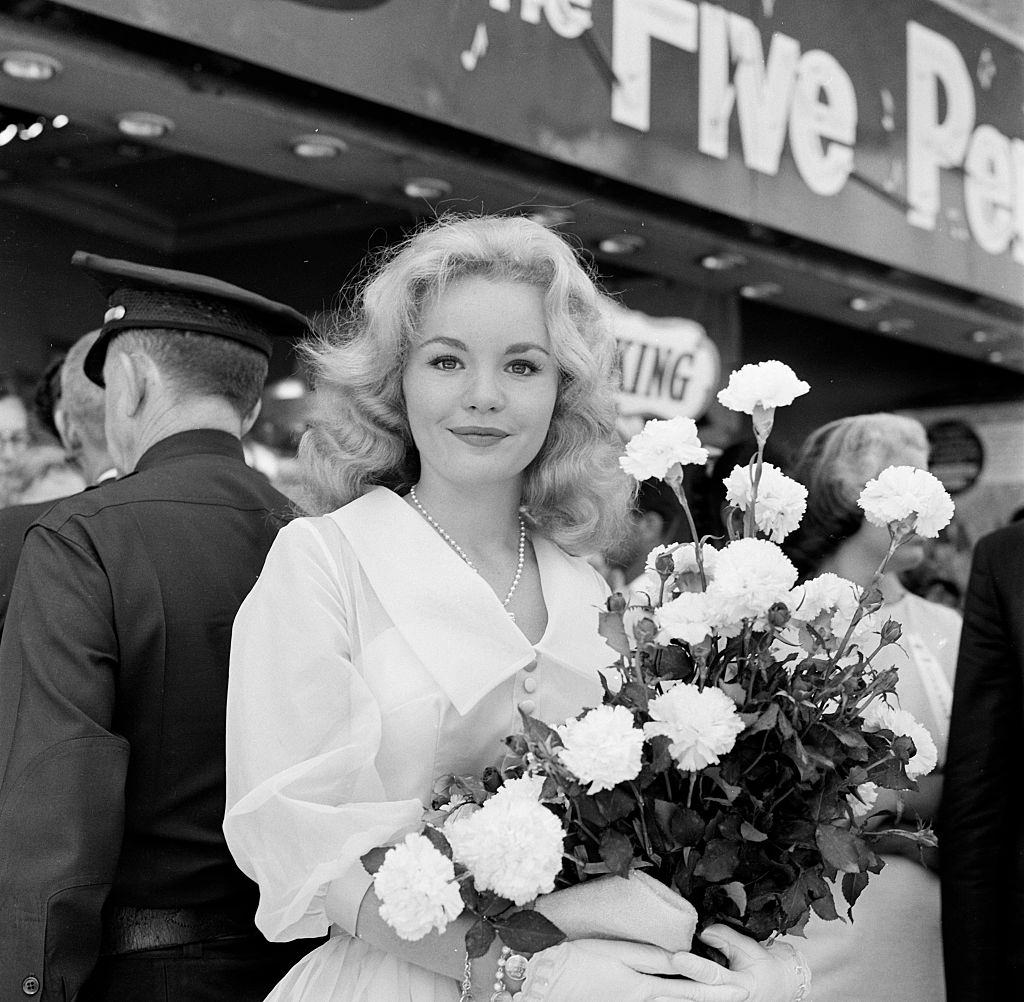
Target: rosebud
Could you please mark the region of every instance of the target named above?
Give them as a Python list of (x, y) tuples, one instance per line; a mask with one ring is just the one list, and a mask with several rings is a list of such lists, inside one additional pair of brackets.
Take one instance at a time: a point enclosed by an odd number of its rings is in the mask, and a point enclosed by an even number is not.
[(675, 568), (674, 561), (671, 553), (666, 552), (658, 555), (654, 565), (656, 571), (664, 581), (674, 574)]
[(770, 626), (777, 629), (784, 627), (789, 622), (790, 616), (790, 612), (787, 606), (782, 602), (775, 602), (769, 609), (767, 615), (767, 619)]
[(902, 628), (900, 623), (890, 619), (885, 623), (880, 632), (880, 637), (882, 645), (887, 645), (895, 643), (899, 640), (902, 634)]
[(609, 613), (618, 614), (623, 614), (627, 607), (627, 599), (621, 593), (615, 592), (610, 595), (606, 601), (606, 605)]
[(654, 621), (648, 617), (642, 617), (634, 626), (634, 635), (638, 643), (642, 645), (653, 641), (658, 629)]

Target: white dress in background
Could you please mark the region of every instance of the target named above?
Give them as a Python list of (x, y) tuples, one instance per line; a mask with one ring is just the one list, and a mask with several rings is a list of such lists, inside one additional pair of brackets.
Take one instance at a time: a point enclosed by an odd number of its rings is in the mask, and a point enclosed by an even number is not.
[[(902, 856), (886, 856), (884, 871), (871, 877), (853, 909), (854, 921), (823, 921), (813, 914), (806, 928), (806, 941), (793, 938), (812, 970), (812, 998), (818, 1002), (942, 1002), (945, 996), (940, 918), (939, 876), (912, 859)], [(880, 669), (897, 664), (899, 707), (912, 713), (931, 733), (938, 751), (938, 770), (942, 769), (948, 737), (952, 687), (961, 627), (960, 615), (949, 608), (908, 593), (904, 597), (883, 607), (882, 616), (899, 622), (904, 629), (898, 646), (885, 647), (873, 663)], [(847, 905), (838, 880), (833, 889), (837, 911), (845, 918)]]
[[(233, 632), (227, 716), (227, 841), (241, 869), (261, 886), (257, 925), (271, 941), (332, 934), (330, 940), (298, 963), (268, 998), (274, 1002), (454, 1002), (459, 996), (458, 984), (352, 938), (358, 909), (370, 880), (358, 859), (368, 850), (418, 828), (436, 778), (449, 773), (474, 776), (503, 759), (503, 737), (521, 729), (519, 706), (554, 724), (602, 700), (598, 672), (616, 659), (597, 633), (597, 615), (608, 591), (597, 571), (540, 536), (533, 539), (549, 621), (542, 639), (533, 646), (514, 624), (489, 586), (397, 495), (380, 487), (330, 515), (296, 520), (280, 532), (257, 584), (238, 612)], [(335, 924), (324, 913), (328, 895)]]

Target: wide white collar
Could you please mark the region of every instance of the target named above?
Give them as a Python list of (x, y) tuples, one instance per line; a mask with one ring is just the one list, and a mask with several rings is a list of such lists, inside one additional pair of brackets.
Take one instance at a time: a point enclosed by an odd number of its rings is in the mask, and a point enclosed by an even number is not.
[(534, 646), (514, 624), (494, 592), (409, 505), (389, 489), (378, 487), (330, 515), (355, 552), (362, 568), (390, 619), (462, 716), (496, 686), (542, 654), (587, 677), (612, 663), (616, 656), (597, 633), (597, 611), (591, 617), (579, 603), (580, 592), (586, 588), (585, 569), (552, 542), (539, 535), (532, 537), (549, 621), (542, 639)]

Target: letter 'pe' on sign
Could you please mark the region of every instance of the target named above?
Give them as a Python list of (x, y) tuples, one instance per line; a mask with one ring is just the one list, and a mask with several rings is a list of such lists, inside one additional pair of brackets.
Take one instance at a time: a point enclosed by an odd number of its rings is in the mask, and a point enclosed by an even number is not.
[(720, 357), (717, 347), (701, 325), (691, 320), (677, 317), (657, 318), (616, 305), (612, 310), (612, 320), (619, 354), (620, 374), (619, 406), (621, 414), (663, 418), (678, 416), (696, 418), (704, 413), (717, 386), (720, 374)]

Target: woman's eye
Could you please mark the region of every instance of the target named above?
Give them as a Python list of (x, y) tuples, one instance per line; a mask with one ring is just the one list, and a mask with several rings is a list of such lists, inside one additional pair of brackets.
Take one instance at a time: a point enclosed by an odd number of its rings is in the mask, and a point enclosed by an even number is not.
[(430, 360), (429, 365), (443, 371), (452, 371), (456, 369), (460, 363), (459, 359), (453, 356), (448, 355), (444, 356), (439, 356)]
[(515, 375), (528, 375), (540, 371), (540, 367), (534, 363), (528, 360), (523, 359), (510, 362), (508, 367)]

